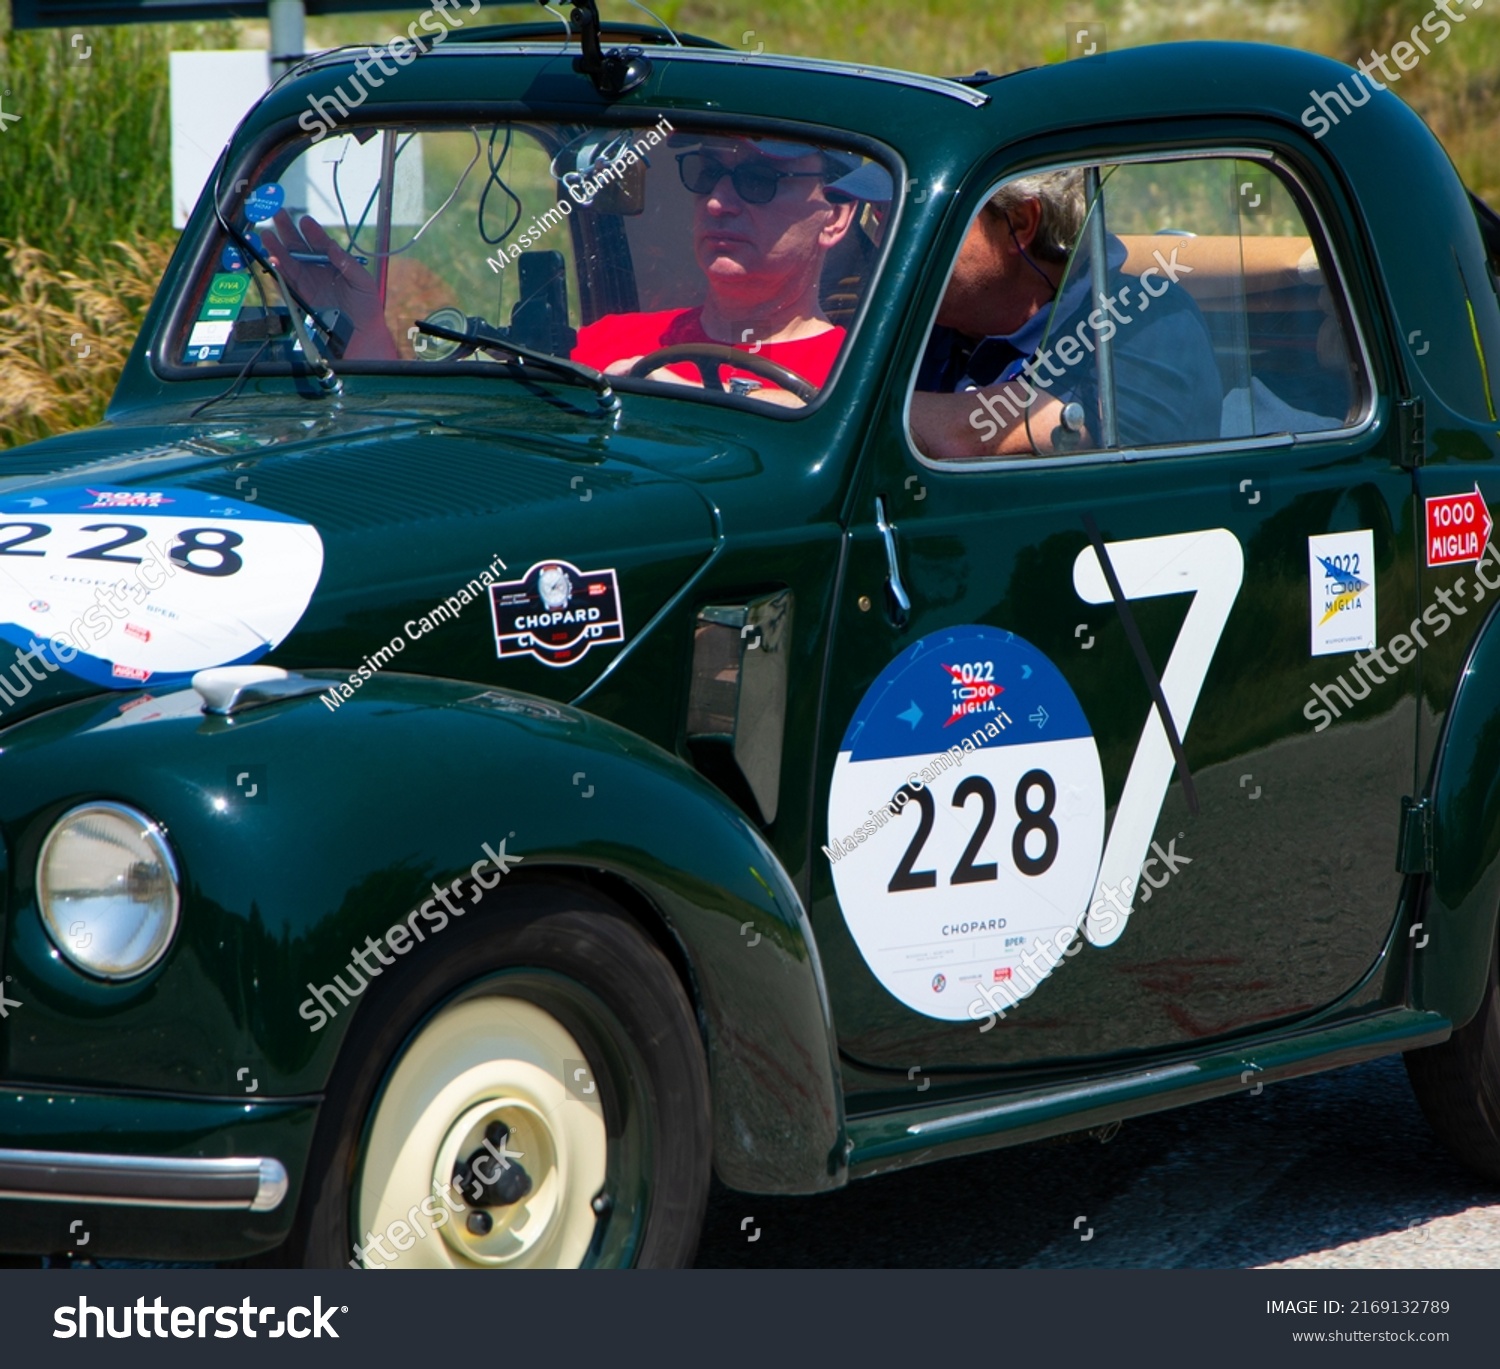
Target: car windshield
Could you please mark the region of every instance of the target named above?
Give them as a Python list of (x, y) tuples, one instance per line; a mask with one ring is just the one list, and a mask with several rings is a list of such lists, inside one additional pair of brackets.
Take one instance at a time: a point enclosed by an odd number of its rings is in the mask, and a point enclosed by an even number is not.
[(339, 372), (516, 367), (496, 337), (688, 397), (738, 395), (793, 408), (813, 400), (830, 379), (873, 273), (893, 183), (883, 163), (841, 146), (727, 128), (679, 129), (663, 118), (626, 126), (525, 122), (309, 126), (313, 136), (282, 144), (240, 179), (171, 320), (162, 362), (174, 377), (302, 368), (303, 332)]

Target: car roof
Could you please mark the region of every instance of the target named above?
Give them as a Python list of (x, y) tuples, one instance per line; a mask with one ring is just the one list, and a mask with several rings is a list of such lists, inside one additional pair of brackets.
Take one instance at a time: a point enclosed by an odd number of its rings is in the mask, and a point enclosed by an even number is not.
[[(368, 94), (360, 114), (395, 103), (516, 102), (544, 112), (548, 106), (594, 107), (604, 119), (694, 112), (788, 120), (863, 133), (894, 146), (912, 161), (939, 146), (972, 157), (1003, 142), (1065, 128), (1100, 128), (1140, 119), (1260, 115), (1297, 127), (1313, 92), (1330, 90), (1356, 76), (1352, 69), (1323, 56), (1265, 44), (1210, 42), (1173, 43), (1129, 49), (993, 76), (987, 73), (954, 79), (826, 58), (742, 52), (708, 46), (651, 44), (645, 51), (653, 71), (642, 87), (614, 100), (598, 95), (571, 66), (579, 46), (506, 30), (457, 31)], [(383, 51), (377, 46), (328, 51), (309, 58), (273, 88), (247, 119), (244, 132), (305, 108), (309, 96), (328, 93), (351, 75), (355, 63)], [(1416, 118), (1397, 96), (1376, 96), (1352, 123), (1378, 140), (1390, 124)], [(1339, 128), (1333, 139), (1347, 142), (1347, 129)]]
[[(756, 72), (778, 71), (847, 76), (936, 93), (977, 108), (987, 103), (989, 96), (969, 82), (873, 65), (820, 58), (764, 53), (743, 53), (701, 40), (688, 45), (653, 47), (648, 54), (650, 61), (684, 62), (734, 68), (753, 65)], [(577, 44), (499, 36), (506, 46), (498, 47), (496, 38), (478, 32), (451, 40), (425, 54), (427, 61), (440, 54), (444, 60), (478, 56), (493, 59), (519, 56), (570, 57), (578, 55)], [(370, 56), (381, 50), (378, 45), (359, 45), (312, 55), (290, 73), (289, 77)]]

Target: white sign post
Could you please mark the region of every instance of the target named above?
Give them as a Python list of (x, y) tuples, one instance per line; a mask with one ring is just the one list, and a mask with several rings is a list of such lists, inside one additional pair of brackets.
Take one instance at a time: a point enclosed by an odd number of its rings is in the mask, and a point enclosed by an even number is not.
[(247, 111), (265, 92), (269, 82), (268, 54), (262, 50), (172, 52), (169, 57), (171, 117), (172, 227), (183, 228), (224, 146)]

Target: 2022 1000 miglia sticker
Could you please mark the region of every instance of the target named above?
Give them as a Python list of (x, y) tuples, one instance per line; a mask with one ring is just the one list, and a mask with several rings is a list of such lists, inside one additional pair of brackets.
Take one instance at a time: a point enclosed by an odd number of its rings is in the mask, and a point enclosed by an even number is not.
[[(1093, 733), (1071, 687), (1047, 656), (1015, 634), (984, 626), (963, 626), (923, 637), (895, 659), (870, 686), (845, 732), (830, 788), (827, 856), (842, 914), (864, 961), (881, 984), (902, 1003), (928, 1017), (960, 1022), (991, 1003), (1012, 1004), (1034, 991), (1067, 953), (1079, 931), (1095, 946), (1110, 946), (1124, 931), (1177, 760), (1156, 704), (1146, 716), (1105, 843), (1103, 778)], [(1193, 596), (1158, 686), (1179, 743), (1187, 732), (1203, 683), (1243, 580), (1243, 551), (1233, 532), (1219, 528), (1104, 544), (1110, 575), (1092, 544), (1079, 552), (1073, 567), (1074, 588), (1082, 602), (1099, 605), (1177, 594)]]
[(922, 638), (897, 657), (874, 682), (849, 724), (836, 762), (830, 797), (827, 854), (845, 921), (864, 959), (883, 986), (903, 1003), (928, 1017), (966, 1021), (976, 982), (1009, 986), (1023, 955), (1041, 956), (1044, 973), (1060, 960), (1083, 916), (1100, 862), (1104, 815), (1103, 781), (1096, 744), (1079, 703), (1061, 673), (1037, 648), (1013, 634), (984, 626), (963, 626)]
[(96, 684), (117, 688), (180, 683), (202, 668), (255, 661), (283, 641), (304, 614), (321, 574), (324, 547), (313, 526), (269, 509), (187, 489), (131, 489), (92, 485), (0, 497), (0, 638), (24, 649), (35, 643), (40, 657)]

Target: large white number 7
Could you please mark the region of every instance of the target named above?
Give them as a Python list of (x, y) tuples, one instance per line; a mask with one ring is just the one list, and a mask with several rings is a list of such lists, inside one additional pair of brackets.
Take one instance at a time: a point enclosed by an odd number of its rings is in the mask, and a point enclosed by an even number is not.
[[(1243, 580), (1243, 552), (1238, 538), (1225, 528), (1106, 544), (1107, 555), (1126, 600), (1192, 592), (1194, 596), (1161, 679), (1162, 692), (1180, 740), (1185, 737), (1203, 682)], [(1107, 841), (1084, 930), (1091, 944), (1110, 945), (1122, 934), (1175, 764), (1172, 750), (1158, 711), (1152, 706), (1140, 736)], [(1087, 603), (1106, 604), (1113, 600), (1093, 546), (1079, 552), (1072, 571), (1076, 592)], [(1105, 898), (1105, 889), (1127, 891), (1126, 916), (1118, 915), (1117, 906), (1104, 917), (1093, 913)]]

